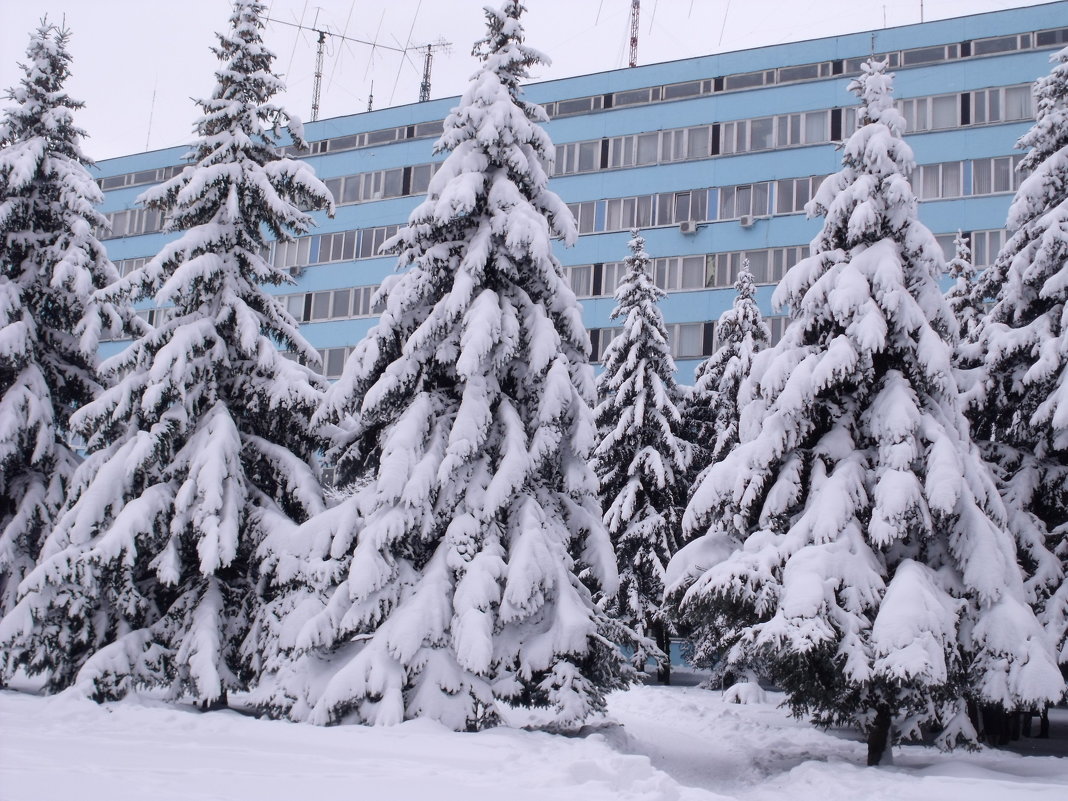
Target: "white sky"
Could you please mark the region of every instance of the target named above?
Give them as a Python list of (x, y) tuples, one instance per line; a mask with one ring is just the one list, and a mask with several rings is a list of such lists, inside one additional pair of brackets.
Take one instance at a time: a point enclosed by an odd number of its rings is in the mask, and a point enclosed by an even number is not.
[[(66, 21), (72, 33), (73, 68), (68, 91), (87, 105), (76, 119), (89, 135), (86, 153), (96, 160), (189, 142), (197, 111), (190, 98), (208, 96), (214, 87), (213, 32), (225, 28), (230, 6), (228, 0), (0, 0), (0, 91), (15, 85), (22, 75), (17, 65), (25, 53), (29, 32), (43, 16)], [(643, 0), (640, 28), (639, 64), (881, 27), (919, 22), (920, 0)], [(451, 53), (435, 54), (431, 97), (458, 95), (476, 64), (470, 53), (471, 43), (484, 32), (483, 0), (265, 0), (272, 17), (394, 47), (440, 41), (452, 42)], [(527, 0), (527, 42), (552, 57), (553, 65), (539, 69), (536, 79), (551, 79), (626, 66), (630, 0)], [(416, 101), (423, 66), (421, 53), (403, 54), (330, 38), (325, 59), (320, 119), (366, 110), (372, 80), (375, 108)], [(277, 55), (276, 67), (289, 84), (281, 103), (307, 121), (310, 117), (316, 35), (281, 24), (269, 24), (264, 39)], [(927, 20), (1041, 3), (1037, 0), (922, 0), (923, 13)], [(1049, 26), (1068, 24), (1051, 16)]]

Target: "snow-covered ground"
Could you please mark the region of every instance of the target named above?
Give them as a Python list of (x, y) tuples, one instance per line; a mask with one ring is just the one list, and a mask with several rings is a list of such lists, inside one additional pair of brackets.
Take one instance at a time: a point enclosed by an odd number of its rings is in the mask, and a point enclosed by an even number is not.
[(607, 725), (578, 738), (501, 727), (477, 734), (457, 734), (425, 721), (384, 728), (353, 726), (327, 728), (254, 719), (232, 712), (197, 713), (138, 699), (102, 706), (81, 699), (0, 692), (0, 800), (5, 801), (208, 801), (258, 801), (348, 798), (408, 800), (587, 801), (739, 799), (745, 801), (907, 801), (914, 798), (935, 801), (1061, 801), (1068, 796), (1068, 758), (993, 751), (948, 754), (913, 746), (894, 749), (895, 766), (877, 769), (863, 768), (863, 744), (792, 719), (774, 705), (782, 698), (771, 694), (768, 704), (741, 706), (723, 703), (720, 693), (693, 688), (640, 687), (612, 696), (609, 714), (621, 725)]

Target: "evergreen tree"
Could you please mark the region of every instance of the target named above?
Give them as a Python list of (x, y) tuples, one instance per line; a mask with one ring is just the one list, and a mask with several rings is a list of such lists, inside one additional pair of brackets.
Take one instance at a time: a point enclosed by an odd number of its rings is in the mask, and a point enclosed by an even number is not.
[(946, 265), (947, 274), (955, 281), (946, 294), (946, 300), (958, 324), (960, 339), (965, 340), (970, 337), (984, 316), (985, 312), (982, 295), (978, 293), (977, 272), (972, 262), (972, 255), (968, 241), (959, 230), (954, 240), (955, 252), (954, 258)]
[[(1059, 698), (1064, 685), (1043, 630), (1028, 605), (1023, 579), (994, 481), (970, 438), (951, 364), (957, 326), (937, 286), (944, 263), (937, 241), (917, 219), (917, 203), (906, 176), (915, 167), (911, 151), (901, 138), (905, 122), (895, 108), (884, 63), (872, 61), (849, 87), (861, 98), (857, 129), (845, 145), (842, 169), (824, 181), (808, 209), (827, 218), (807, 257), (792, 268), (775, 291), (776, 306), (788, 305), (793, 319), (781, 343), (754, 358), (740, 424), (740, 444), (709, 470), (686, 511), (685, 527), (711, 536), (678, 554), (678, 571), (692, 577), (680, 604), (722, 622), (732, 660), (759, 660), (786, 691), (795, 713), (811, 712), (819, 723), (855, 722), (868, 732), (869, 764), (877, 764), (887, 751), (893, 721), (906, 737), (925, 721), (942, 718), (944, 740), (975, 735), (962, 712), (964, 694), (1011, 709)], [(724, 549), (717, 520), (728, 520), (745, 538), (739, 549)]]
[(604, 370), (596, 383), (600, 402), (594, 413), (600, 439), (592, 463), (600, 481), (600, 495), (605, 524), (615, 549), (619, 576), (619, 590), (609, 607), (617, 620), (634, 635), (633, 665), (641, 671), (651, 657), (659, 662), (662, 682), (670, 678), (669, 637), (674, 632), (662, 609), (665, 565), (680, 546), (681, 513), (685, 503), (690, 446), (680, 438), (682, 419), (678, 407), (683, 396), (675, 380), (676, 367), (670, 353), (665, 325), (657, 303), (666, 294), (654, 284), (649, 270), (651, 261), (639, 232), (635, 230), (629, 243), (631, 254), (625, 259), (626, 273), (615, 294), (617, 305), (610, 318), (623, 320), (621, 333), (609, 344), (604, 357)]
[(549, 708), (556, 726), (572, 727), (603, 706), (606, 691), (621, 684), (622, 659), (606, 635), (611, 623), (593, 603), (591, 590), (612, 594), (618, 582), (610, 543), (599, 518), (595, 478), (587, 462), (595, 440), (588, 344), (578, 305), (551, 250), (551, 236), (574, 242), (575, 224), (565, 204), (547, 188), (547, 166), (554, 152), (540, 107), (522, 100), (520, 82), (544, 56), (523, 43), (522, 3), (507, 0), (499, 10), (486, 9), (487, 35), (473, 49), (482, 62), (446, 124), (435, 150), (449, 153), (423, 201), (390, 244), (405, 272), (382, 284), (383, 313), (378, 324), (358, 346), (327, 398), (320, 419), (339, 428), (334, 450), (341, 482), (366, 474), (374, 477), (347, 519), (363, 526), (357, 533), (332, 519), (329, 554), (346, 568), (325, 609), (306, 623), (297, 637), (297, 668), (278, 672), (281, 685), (263, 689), (269, 710), (325, 724), (347, 719), (376, 724), (427, 716), (455, 729), (485, 727), (497, 720), (499, 702)]
[(1009, 237), (994, 263), (979, 280), (980, 296), (995, 299), (988, 316), (964, 347), (965, 365), (977, 367), (977, 379), (968, 394), (971, 417), (988, 459), (996, 465), (1013, 527), (1022, 544), (1023, 557), (1030, 570), (1033, 599), (1060, 650), (1060, 661), (1068, 664), (1068, 585), (1064, 577), (1068, 564), (1068, 235), (1065, 224), (1068, 214), (1068, 48), (1053, 55), (1051, 73), (1035, 83), (1036, 123), (1016, 144), (1027, 151), (1019, 168), (1029, 175), (1021, 183), (1009, 209), (1006, 227)]
[(690, 429), (696, 432), (701, 455), (699, 467), (691, 472), (698, 478), (710, 464), (720, 461), (738, 442), (738, 422), (741, 405), (739, 394), (743, 379), (748, 375), (754, 355), (770, 343), (770, 332), (755, 301), (755, 284), (746, 259), (735, 283), (737, 295), (732, 307), (722, 314), (717, 323), (717, 350), (699, 365), (695, 374), (695, 385), (686, 411)]
[(31, 36), (22, 81), (5, 96), (12, 102), (0, 119), (0, 616), (14, 605), (18, 585), (33, 566), (65, 496), (78, 459), (70, 444), (70, 414), (101, 391), (94, 372), (100, 335), (118, 324), (119, 309), (94, 298), (93, 293), (119, 277), (94, 232), (107, 224), (95, 207), (103, 201), (101, 192), (86, 170), (90, 162), (80, 148), (84, 132), (74, 123), (74, 113), (84, 105), (63, 91), (70, 73), (69, 32), (44, 20)]
[(73, 416), (74, 427), (86, 435), (89, 454), (75, 481), (66, 510), (44, 545), (40, 564), (27, 579), (25, 595), (0, 628), (9, 663), (48, 674), (48, 689), (56, 690), (76, 683), (97, 698), (116, 697), (139, 685), (167, 687), (174, 697), (188, 695), (203, 706), (225, 703), (227, 691), (246, 685), (239, 649), (258, 604), (259, 561), (269, 558), (257, 549), (267, 533), (288, 527), (323, 508), (314, 460), (319, 444), (309, 421), (322, 396), (318, 379), (305, 367), (282, 356), (276, 342), (310, 361), (317, 357), (279, 301), (260, 286), (284, 284), (289, 278), (264, 259), (267, 232), (283, 240), (308, 229), (313, 220), (300, 209), (332, 206), (327, 190), (304, 163), (279, 156), (278, 135), (283, 126), (302, 144), (300, 126), (269, 100), (283, 85), (271, 71), (273, 56), (260, 39), (265, 7), (254, 0), (236, 0), (229, 27), (214, 49), (222, 63), (212, 98), (202, 101), (191, 165), (169, 181), (142, 194), (142, 202), (165, 213), (169, 229), (183, 232), (142, 269), (130, 274), (105, 295), (132, 291), (170, 309), (167, 320), (102, 366), (115, 385)]

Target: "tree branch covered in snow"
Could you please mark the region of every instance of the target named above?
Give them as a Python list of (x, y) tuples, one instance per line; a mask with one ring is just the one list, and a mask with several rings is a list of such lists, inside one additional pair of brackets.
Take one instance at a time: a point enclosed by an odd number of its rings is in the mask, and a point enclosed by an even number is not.
[(625, 274), (615, 293), (617, 304), (610, 317), (622, 320), (621, 333), (609, 345), (604, 356), (604, 370), (596, 382), (600, 401), (594, 413), (600, 438), (592, 462), (599, 479), (604, 522), (613, 541), (620, 578), (619, 591), (608, 607), (625, 628), (634, 633), (632, 664), (642, 670), (649, 658), (656, 658), (665, 672), (668, 668), (668, 636), (674, 630), (662, 610), (665, 565), (680, 546), (682, 509), (685, 503), (690, 447), (681, 437), (682, 419), (679, 409), (682, 394), (675, 380), (676, 367), (671, 355), (662, 315), (657, 304), (664, 294), (653, 282), (649, 270), (651, 261), (638, 230), (632, 232)]
[(169, 309), (166, 321), (102, 365), (113, 385), (73, 416), (72, 424), (87, 439), (89, 456), (77, 474), (66, 508), (43, 548), (39, 564), (24, 582), (21, 602), (0, 625), (0, 637), (15, 663), (46, 674), (52, 691), (76, 683), (97, 698), (120, 695), (139, 685), (165, 686), (175, 698), (187, 694), (202, 705), (224, 701), (227, 691), (245, 686), (249, 674), (239, 650), (262, 598), (258, 581), (266, 556), (258, 549), (268, 536), (324, 508), (314, 459), (321, 442), (309, 421), (321, 398), (321, 381), (306, 367), (285, 358), (275, 346), (281, 343), (311, 362), (313, 352), (280, 302), (261, 287), (289, 280), (264, 259), (267, 232), (284, 239), (306, 232), (312, 221), (303, 208), (333, 208), (329, 192), (306, 165), (278, 155), (276, 134), (286, 115), (267, 101), (282, 85), (270, 69), (274, 57), (260, 39), (265, 7), (254, 0), (239, 0), (215, 51), (222, 62), (212, 97), (203, 102), (191, 164), (171, 180), (144, 193), (142, 202), (165, 213), (169, 229), (183, 232), (147, 264), (96, 296), (104, 300), (132, 292)]
[[(671, 571), (684, 613), (720, 624), (733, 661), (762, 661), (789, 695), (794, 711), (811, 711), (821, 722), (851, 721), (868, 729), (874, 762), (892, 719), (946, 720), (955, 715), (964, 696), (1013, 709), (1060, 698), (1064, 684), (1042, 627), (1032, 613), (1003, 504), (963, 416), (951, 361), (958, 328), (938, 288), (944, 260), (934, 236), (917, 220), (916, 201), (907, 177), (914, 167), (912, 152), (901, 138), (905, 122), (895, 108), (884, 62), (871, 61), (849, 88), (861, 98), (857, 130), (845, 144), (842, 169), (825, 180), (807, 209), (826, 218), (808, 257), (790, 269), (774, 294), (777, 306), (789, 305), (792, 320), (780, 344), (757, 355), (741, 393), (751, 398), (741, 413), (738, 447), (709, 469), (687, 508), (684, 525), (695, 533), (709, 532), (676, 555)], [(718, 547), (722, 533), (714, 521), (727, 521), (744, 539), (736, 549)]]
[(78, 458), (71, 444), (71, 414), (101, 391), (95, 371), (100, 335), (120, 330), (123, 306), (95, 298), (94, 293), (119, 277), (95, 234), (107, 224), (96, 208), (104, 198), (86, 169), (91, 163), (81, 150), (82, 130), (74, 123), (74, 113), (84, 105), (66, 94), (63, 87), (70, 74), (69, 32), (45, 21), (32, 33), (20, 83), (6, 94), (11, 104), (0, 118), (0, 616), (14, 605), (19, 584), (31, 568), (63, 502)]
[(596, 439), (590, 406), (593, 390), (587, 337), (575, 299), (551, 250), (551, 236), (574, 241), (575, 224), (567, 207), (546, 185), (553, 145), (541, 126), (544, 110), (523, 100), (519, 83), (544, 56), (523, 44), (522, 4), (509, 0), (499, 10), (487, 9), (487, 36), (474, 47), (481, 62), (435, 148), (448, 153), (423, 202), (388, 245), (405, 271), (382, 284), (382, 318), (351, 355), (342, 377), (330, 390), (318, 419), (336, 430), (334, 454), (342, 483), (366, 475), (369, 488), (352, 499), (347, 521), (327, 520), (335, 538), (328, 553), (343, 565), (343, 577), (323, 609), (306, 622), (297, 636), (296, 668), (278, 670), (278, 685), (262, 688), (261, 701), (271, 711), (326, 724), (348, 718), (374, 724), (428, 716), (458, 730), (492, 725), (502, 703), (549, 707), (556, 726), (573, 727), (603, 708), (605, 691), (621, 684), (621, 659), (607, 637), (609, 622), (592, 601), (593, 590), (613, 594), (618, 581), (610, 543), (599, 518), (595, 478), (586, 462)]

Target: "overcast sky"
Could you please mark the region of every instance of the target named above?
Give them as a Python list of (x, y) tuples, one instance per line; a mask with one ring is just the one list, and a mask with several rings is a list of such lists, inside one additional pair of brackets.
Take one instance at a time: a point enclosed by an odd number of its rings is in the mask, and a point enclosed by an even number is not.
[[(25, 53), (29, 32), (43, 16), (66, 22), (72, 33), (73, 74), (67, 89), (87, 105), (77, 119), (90, 136), (85, 151), (95, 159), (188, 143), (197, 112), (190, 98), (208, 96), (214, 87), (213, 31), (225, 29), (230, 0), (0, 0), (0, 90), (13, 86), (22, 75), (17, 65)], [(640, 26), (639, 65), (655, 62), (866, 29), (919, 22), (922, 7), (926, 20), (1041, 3), (1030, 0), (848, 0), (643, 0)], [(431, 96), (458, 95), (475, 66), (470, 44), (484, 31), (483, 0), (265, 0), (271, 17), (394, 48), (442, 41), (452, 43), (451, 52), (435, 53)], [(552, 57), (552, 66), (539, 68), (535, 77), (544, 80), (626, 66), (630, 0), (527, 0), (527, 42)], [(321, 119), (366, 110), (372, 83), (375, 108), (414, 102), (418, 96), (423, 54), (397, 52), (328, 36), (321, 101)], [(289, 86), (282, 105), (309, 121), (317, 35), (279, 22), (269, 24), (264, 39), (277, 55), (276, 67)], [(1051, 17), (1050, 26), (1068, 23)]]

